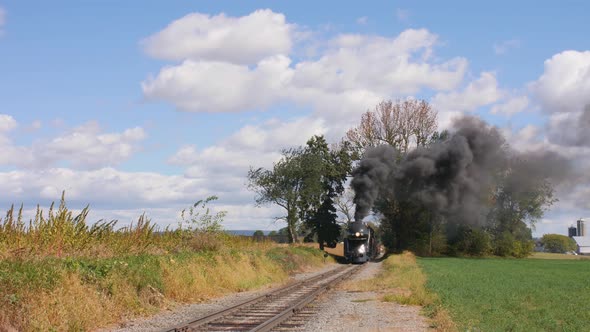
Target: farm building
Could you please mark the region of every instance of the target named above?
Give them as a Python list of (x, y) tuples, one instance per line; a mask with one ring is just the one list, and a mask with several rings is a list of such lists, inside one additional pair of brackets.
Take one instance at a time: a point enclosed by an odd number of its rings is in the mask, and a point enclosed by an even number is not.
[(575, 236), (573, 237), (572, 237), (575, 241), (577, 245), (577, 253), (579, 254), (586, 255), (590, 255), (590, 236)]

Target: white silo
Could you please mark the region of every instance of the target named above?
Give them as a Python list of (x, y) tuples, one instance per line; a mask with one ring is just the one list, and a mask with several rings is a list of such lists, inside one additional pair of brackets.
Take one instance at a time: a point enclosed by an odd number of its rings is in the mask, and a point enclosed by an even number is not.
[(577, 236), (586, 236), (585, 224), (585, 220), (589, 218), (582, 218), (584, 219), (579, 219), (577, 222)]

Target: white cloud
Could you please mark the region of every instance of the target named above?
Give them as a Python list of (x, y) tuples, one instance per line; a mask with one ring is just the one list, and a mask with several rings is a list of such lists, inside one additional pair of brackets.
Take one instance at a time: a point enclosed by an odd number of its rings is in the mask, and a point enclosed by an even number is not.
[(387, 96), (382, 94), (378, 94), (372, 91), (360, 89), (356, 90), (344, 91), (337, 93), (333, 93), (329, 91), (323, 91), (315, 89), (301, 89), (298, 94), (300, 103), (311, 105), (315, 111), (313, 115), (324, 119), (328, 125), (325, 133), (329, 140), (336, 139), (352, 126), (358, 124), (361, 114), (372, 108)]
[(16, 121), (12, 116), (4, 114), (0, 114), (0, 135), (1, 135), (10, 131), (17, 127), (17, 123)]
[(285, 15), (267, 9), (256, 11), (246, 16), (240, 17), (229, 17), (222, 13), (214, 16), (197, 13), (192, 13), (172, 22), (163, 30), (147, 38), (142, 42), (147, 53), (157, 58), (171, 60), (204, 60), (221, 61), (239, 64), (251, 64), (256, 63), (266, 57), (278, 54), (288, 54), (292, 46), (292, 34), (295, 26), (286, 23)]
[(183, 146), (169, 159), (170, 163), (187, 167), (186, 176), (193, 178), (207, 178), (223, 174), (224, 178), (237, 178), (235, 190), (239, 191), (243, 186), (245, 177), (250, 167), (261, 167), (270, 168), (274, 162), (280, 158), (280, 151), (285, 148), (304, 145), (311, 136), (324, 134), (325, 130), (324, 122), (319, 119), (301, 118), (286, 122), (276, 119), (269, 120), (259, 125), (249, 125), (245, 126), (231, 136), (215, 145), (199, 150), (193, 146)]
[(255, 68), (223, 62), (185, 60), (181, 65), (164, 67), (155, 78), (149, 78), (141, 84), (145, 96), (152, 100), (164, 100), (172, 102), (179, 110), (199, 112), (237, 112), (247, 110), (254, 110), (267, 107), (274, 102), (282, 97), (283, 92), (292, 74), (289, 65), (290, 61), (287, 57), (278, 55), (261, 60)]
[(519, 130), (517, 135), (519, 139), (519, 141), (525, 142), (529, 142), (533, 141), (537, 138), (539, 137), (540, 131), (539, 127), (530, 124), (526, 126)]
[(306, 61), (296, 64), (293, 85), (299, 89), (314, 89), (326, 92), (335, 93), (350, 91), (368, 90), (378, 94), (389, 95), (403, 95), (415, 93), (424, 88), (429, 88), (437, 90), (448, 90), (459, 84), (463, 77), (467, 64), (466, 60), (462, 58), (455, 58), (439, 64), (427, 61), (437, 40), (437, 36), (424, 29), (416, 30), (410, 29), (404, 31), (395, 38), (389, 38), (361, 35), (340, 35), (330, 42), (334, 46), (326, 51), (324, 55), (315, 61)]
[(115, 165), (129, 158), (138, 148), (137, 144), (146, 138), (146, 134), (142, 128), (138, 127), (126, 129), (121, 133), (102, 133), (99, 125), (95, 122), (91, 122), (75, 128), (65, 135), (55, 138), (46, 143), (42, 144), (36, 149), (47, 159), (62, 160), (66, 160), (72, 163), (74, 167), (93, 168), (100, 167), (106, 165)]
[(545, 111), (550, 113), (578, 111), (582, 110), (585, 106), (590, 104), (590, 51), (579, 52), (570, 50), (559, 53), (544, 62), (544, 72), (539, 79), (530, 85), (532, 90), (540, 100)]
[(19, 146), (14, 144), (9, 134), (12, 129), (16, 128), (18, 124), (12, 116), (6, 115), (0, 115), (0, 148), (3, 152), (0, 156), (0, 165), (11, 165), (24, 168), (43, 169), (51, 167), (57, 163), (64, 162), (74, 167), (90, 169), (119, 164), (128, 158), (139, 149), (139, 144), (145, 139), (146, 134), (142, 128), (138, 127), (127, 129), (120, 133), (103, 133), (97, 122), (92, 122), (73, 128), (61, 135), (47, 140), (37, 140), (30, 146)]
[(531, 90), (540, 102), (541, 109), (550, 115), (546, 125), (547, 133), (546, 138), (549, 144), (579, 159), (584, 155), (580, 150), (590, 146), (590, 134), (588, 130), (590, 123), (590, 51), (582, 52), (569, 50), (556, 54), (544, 62), (544, 72), (537, 80), (529, 84)]
[(15, 201), (24, 200), (36, 202), (59, 199), (62, 190), (66, 191), (67, 199), (76, 202), (90, 202), (99, 206), (103, 204), (126, 206), (135, 206), (150, 203), (157, 203), (162, 204), (184, 200), (197, 196), (207, 194), (200, 180), (194, 179), (187, 179), (182, 176), (168, 176), (155, 173), (132, 173), (119, 171), (112, 168), (104, 168), (95, 170), (83, 171), (61, 168), (50, 168), (43, 170), (0, 172), (0, 181), (3, 185), (4, 196), (3, 201), (9, 197)]
[(364, 25), (368, 23), (368, 18), (367, 16), (363, 16), (361, 17), (360, 17), (356, 19), (356, 23), (360, 25)]
[[(230, 185), (231, 178), (236, 179), (237, 191), (243, 185), (250, 166), (256, 167), (265, 165), (270, 166), (279, 156), (278, 152), (265, 153), (256, 151), (255, 153), (242, 151), (225, 146), (212, 146), (206, 148), (199, 152), (195, 151), (193, 162), (188, 167), (185, 173), (187, 177), (196, 178), (206, 178), (214, 176), (223, 176), (226, 181), (226, 185)], [(252, 159), (253, 155), (255, 155), (256, 159)]]
[(292, 102), (303, 105), (311, 105), (318, 112), (332, 118), (342, 117), (342, 110), (358, 107), (355, 114), (359, 114), (375, 104), (378, 100), (398, 97), (418, 92), (422, 89), (451, 90), (461, 82), (468, 63), (464, 58), (454, 58), (444, 62), (430, 61), (438, 37), (424, 29), (417, 30), (409, 29), (392, 38), (362, 35), (340, 35), (326, 42), (326, 47), (319, 58), (291, 64), (291, 59), (283, 55), (270, 56), (260, 61), (254, 66), (248, 66), (216, 61), (201, 61), (185, 60), (182, 64), (163, 68), (157, 76), (149, 78), (142, 83), (143, 92), (147, 99), (169, 101), (181, 110), (200, 112), (224, 112), (263, 109), (279, 102)]
[(517, 39), (512, 39), (510, 40), (506, 40), (498, 43), (494, 43), (493, 47), (495, 54), (500, 55), (506, 54), (509, 50), (514, 49), (520, 47), (520, 41)]
[(326, 124), (322, 119), (306, 117), (308, 118), (301, 118), (290, 121), (284, 121), (277, 119), (271, 119), (259, 125), (254, 126), (250, 125), (244, 127), (227, 139), (224, 143), (237, 149), (250, 151), (255, 150), (269, 152), (274, 152), (279, 151), (283, 148), (302, 145), (312, 136), (324, 134), (326, 130)]
[(491, 114), (503, 114), (507, 116), (511, 116), (517, 113), (524, 111), (529, 105), (529, 100), (527, 96), (517, 96), (509, 99), (501, 104), (494, 105), (491, 109)]
[(543, 141), (542, 132), (542, 128), (538, 127), (538, 126), (530, 124), (520, 129), (516, 129), (509, 127), (505, 127), (501, 129), (504, 136), (511, 147), (519, 151), (531, 151), (545, 149), (546, 145)]
[(573, 144), (566, 144), (561, 140), (553, 136), (551, 122), (553, 121), (558, 123), (564, 119), (563, 115), (554, 115), (561, 120), (551, 119), (549, 124), (535, 125), (530, 124), (522, 128), (515, 129), (513, 128), (503, 128), (502, 132), (510, 146), (520, 151), (550, 151), (561, 155), (571, 160), (577, 168), (590, 168), (590, 147), (582, 144), (577, 145)]
[(232, 230), (247, 229), (276, 230), (286, 226), (286, 222), (283, 220), (277, 220), (274, 218), (280, 218), (286, 215), (285, 211), (281, 208), (275, 205), (267, 205), (258, 207), (251, 203), (252, 204), (229, 205), (219, 204), (216, 209), (229, 212), (223, 223), (225, 229), (234, 229)]
[(551, 114), (547, 125), (548, 137), (550, 141), (556, 144), (564, 146), (585, 146), (590, 147), (590, 104), (581, 112), (575, 112), (557, 113)]
[(469, 83), (462, 91), (455, 91), (448, 93), (439, 93), (435, 95), (431, 102), (435, 108), (441, 112), (453, 111), (458, 112), (467, 112), (474, 111), (479, 107), (491, 104), (497, 101), (503, 97), (504, 93), (499, 87), (494, 73), (490, 72), (482, 72), (478, 79)]
[(181, 147), (173, 156), (168, 159), (168, 163), (175, 165), (188, 165), (194, 163), (198, 161), (198, 153), (196, 147), (192, 145), (187, 145)]
[[(173, 225), (179, 220), (178, 213), (195, 201), (213, 195), (218, 195), (220, 200), (211, 205), (213, 213), (221, 210), (218, 205), (234, 206), (226, 219), (237, 225), (243, 219), (252, 218), (256, 215), (243, 216), (236, 213), (245, 209), (239, 205), (252, 205), (253, 201), (244, 188), (239, 192), (229, 191), (223, 187), (225, 180), (211, 181), (187, 178), (183, 176), (171, 176), (150, 172), (124, 172), (109, 168), (87, 171), (83, 171), (61, 168), (53, 168), (44, 170), (0, 172), (3, 194), (0, 198), (0, 209), (7, 207), (14, 203), (18, 204), (22, 202), (29, 210), (38, 204), (47, 207), (51, 202), (59, 201), (61, 194), (65, 189), (67, 205), (75, 210), (80, 209), (89, 204), (91, 210), (88, 220), (94, 222), (100, 219), (120, 219), (119, 227), (136, 220), (143, 212), (156, 223), (162, 226)], [(254, 222), (246, 225), (242, 225), (241, 229), (253, 227)], [(24, 218), (35, 217), (33, 212)], [(258, 211), (262, 216), (266, 211)]]

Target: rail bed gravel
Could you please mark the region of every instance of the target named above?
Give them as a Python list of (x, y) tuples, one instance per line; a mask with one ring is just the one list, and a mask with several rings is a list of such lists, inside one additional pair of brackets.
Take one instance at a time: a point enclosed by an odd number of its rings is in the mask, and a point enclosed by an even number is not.
[[(426, 318), (420, 315), (420, 306), (401, 305), (393, 302), (382, 302), (378, 299), (383, 295), (375, 292), (354, 292), (348, 291), (342, 287), (337, 287), (332, 291), (325, 294), (315, 304), (318, 308), (317, 313), (299, 330), (306, 331), (341, 332), (346, 331), (405, 331), (409, 332), (432, 331)], [(368, 262), (365, 269), (363, 269), (351, 279), (361, 281), (373, 278), (378, 272), (381, 267), (382, 262)]]
[[(323, 331), (330, 332), (353, 331), (431, 331), (427, 319), (420, 315), (420, 307), (403, 305), (390, 302), (386, 303), (379, 301), (381, 294), (374, 292), (351, 292), (339, 286), (335, 289), (320, 297), (313, 305), (319, 307), (306, 323), (297, 329), (303, 331)], [(237, 293), (214, 299), (207, 302), (179, 306), (148, 318), (130, 320), (117, 327), (106, 328), (98, 331), (134, 332), (139, 331), (159, 331), (206, 314), (244, 301), (269, 291), (270, 286), (259, 290)], [(369, 262), (365, 268), (354, 276), (352, 280), (366, 280), (374, 277), (381, 267), (381, 262)], [(334, 264), (329, 264), (320, 269), (312, 272), (299, 273), (291, 277), (294, 280), (300, 280), (334, 268)]]
[[(248, 291), (231, 294), (210, 300), (206, 302), (190, 304), (182, 304), (149, 317), (132, 319), (124, 322), (116, 326), (111, 326), (97, 330), (96, 332), (105, 332), (109, 331), (122, 332), (128, 332), (161, 331), (165, 329), (210, 313), (245, 301), (267, 292), (273, 287), (277, 287), (279, 285), (273, 285), (254, 291)], [(290, 279), (297, 281), (319, 274), (334, 268), (336, 264), (326, 264), (324, 267), (310, 272), (303, 272), (292, 275)]]

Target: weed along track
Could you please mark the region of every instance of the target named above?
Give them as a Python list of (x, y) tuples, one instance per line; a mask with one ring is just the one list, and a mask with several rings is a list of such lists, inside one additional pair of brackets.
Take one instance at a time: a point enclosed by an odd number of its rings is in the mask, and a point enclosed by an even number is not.
[(325, 292), (338, 283), (350, 277), (363, 266), (357, 265), (352, 266), (341, 266), (321, 274), (283, 287), (242, 303), (221, 310), (169, 329), (165, 330), (169, 332), (202, 331), (255, 331), (288, 330), (296, 328), (302, 324), (309, 312), (305, 307), (321, 294)]

